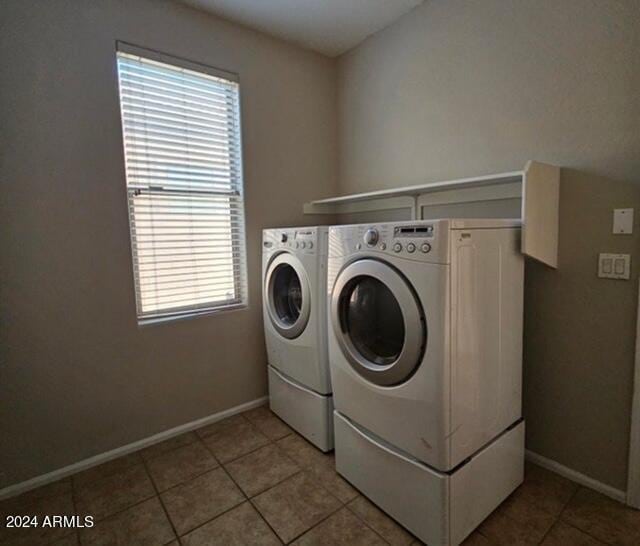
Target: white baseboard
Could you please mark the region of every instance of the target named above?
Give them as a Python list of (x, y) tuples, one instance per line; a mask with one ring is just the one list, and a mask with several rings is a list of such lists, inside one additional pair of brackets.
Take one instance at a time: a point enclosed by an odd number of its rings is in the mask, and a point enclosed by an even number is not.
[(599, 492), (619, 502), (626, 503), (626, 493), (623, 491), (598, 481), (563, 465), (553, 460), (549, 459), (526, 449), (526, 459), (531, 462), (556, 473), (579, 484)]
[(254, 400), (179, 426), (170, 429), (137, 441), (86, 459), (53, 471), (7, 487), (0, 489), (0, 500), (11, 497), (61, 479), (81, 471), (98, 465), (176, 436), (202, 427), (209, 424), (262, 405), (268, 400), (268, 395)]

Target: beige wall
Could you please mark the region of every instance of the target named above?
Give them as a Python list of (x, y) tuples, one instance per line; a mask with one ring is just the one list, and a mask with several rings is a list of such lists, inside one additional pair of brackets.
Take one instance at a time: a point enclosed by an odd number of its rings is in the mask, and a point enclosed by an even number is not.
[[(637, 274), (640, 225), (633, 237), (611, 236), (609, 230), (612, 207), (640, 206), (640, 102), (639, 5), (636, 1), (548, 0), (505, 2), (501, 0), (431, 0), (338, 61), (338, 112), (341, 122), (337, 127), (335, 62), (169, 1), (48, 1), (4, 1), (0, 17), (1, 222), (0, 241), (0, 488), (266, 394), (260, 296), (260, 230), (265, 226), (328, 221), (301, 215), (301, 202), (315, 197), (521, 168), (531, 158), (569, 167), (563, 171), (560, 270), (553, 271), (531, 262), (527, 267), (526, 300), (525, 409), (529, 448), (615, 487), (624, 488), (630, 405), (635, 283), (598, 280), (594, 273), (597, 252), (633, 252)], [(251, 307), (246, 311), (139, 329), (135, 318), (114, 55), (116, 38), (240, 73), (241, 78)]]
[[(525, 285), (524, 412), (527, 422), (527, 445), (529, 449), (607, 484), (625, 491), (626, 483), (634, 361), (638, 266), (640, 259), (640, 222), (636, 220), (633, 236), (611, 235), (612, 209), (633, 206), (640, 212), (640, 184), (617, 182), (573, 169), (563, 169), (561, 183), (559, 269), (554, 271), (532, 261), (527, 263)], [(596, 278), (597, 256), (599, 252), (631, 253), (633, 267), (632, 281), (616, 281)]]
[[(311, 223), (319, 219), (302, 216), (302, 201), (336, 193), (335, 62), (170, 1), (57, 1), (14, 0), (2, 3), (0, 14), (0, 109), (2, 153), (0, 177), (2, 181), (0, 253), (1, 318), (0, 331), (0, 487), (15, 483), (184, 423), (266, 395), (266, 379), (260, 299), (260, 230), (274, 225)], [(249, 310), (144, 328), (136, 325), (114, 48), (119, 39), (232, 71), (241, 75), (250, 301)]]
[(637, 279), (640, 243), (640, 222), (634, 236), (611, 236), (611, 214), (613, 207), (634, 207), (640, 213), (640, 6), (636, 0), (521, 0), (430, 0), (338, 60), (339, 178), (341, 194), (445, 179), (522, 169), (528, 158), (563, 166), (561, 210), (560, 266), (558, 272), (530, 262), (526, 271), (525, 385), (524, 412), (528, 422), (527, 448), (619, 489), (625, 489), (637, 283), (596, 279), (597, 252), (633, 252), (633, 277)]

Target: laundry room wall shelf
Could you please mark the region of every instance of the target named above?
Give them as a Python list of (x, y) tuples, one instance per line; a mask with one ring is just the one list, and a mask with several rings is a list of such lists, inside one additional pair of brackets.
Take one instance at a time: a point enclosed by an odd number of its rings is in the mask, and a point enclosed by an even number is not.
[(522, 223), (521, 253), (557, 269), (558, 257), (558, 239), (560, 167), (529, 160), (523, 170), (484, 176), (409, 186), (323, 199), (309, 202), (304, 205), (304, 214), (330, 214), (335, 215), (383, 211), (403, 211), (410, 210), (412, 219), (431, 219), (447, 217), (468, 218), (520, 218)]

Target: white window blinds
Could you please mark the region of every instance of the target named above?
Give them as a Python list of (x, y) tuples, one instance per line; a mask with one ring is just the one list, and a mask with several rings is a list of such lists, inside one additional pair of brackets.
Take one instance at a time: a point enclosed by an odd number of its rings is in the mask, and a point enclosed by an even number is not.
[(225, 77), (215, 70), (164, 57), (119, 44), (117, 56), (136, 300), (139, 321), (227, 309), (246, 305), (247, 296), (239, 102), (239, 87), (232, 75)]

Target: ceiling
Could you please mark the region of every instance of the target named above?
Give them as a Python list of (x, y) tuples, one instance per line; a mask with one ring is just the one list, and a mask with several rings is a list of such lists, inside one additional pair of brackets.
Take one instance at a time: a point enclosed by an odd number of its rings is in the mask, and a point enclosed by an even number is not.
[(380, 30), (423, 2), (423, 0), (182, 0), (183, 2), (226, 19), (283, 39), (332, 57), (337, 56), (354, 47), (370, 35)]

